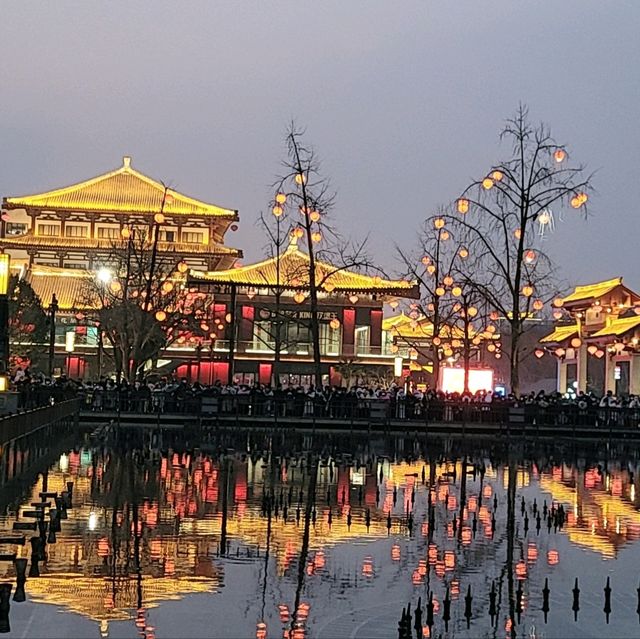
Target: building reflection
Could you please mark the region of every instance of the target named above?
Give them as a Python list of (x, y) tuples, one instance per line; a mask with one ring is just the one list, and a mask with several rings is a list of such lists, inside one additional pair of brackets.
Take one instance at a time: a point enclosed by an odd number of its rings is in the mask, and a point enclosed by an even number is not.
[[(473, 446), (471, 455), (439, 444), (411, 455), (381, 455), (366, 447), (358, 456), (334, 450), (276, 451), (254, 442), (246, 451), (209, 454), (196, 450), (136, 448), (127, 449), (85, 448), (67, 451), (29, 487), (19, 506), (10, 508), (2, 523), (7, 530), (44, 491), (62, 491), (72, 480), (74, 505), (54, 544), (49, 544), (40, 577), (28, 581), (27, 592), (32, 601), (49, 603), (96, 621), (105, 637), (111, 622), (133, 621), (142, 638), (153, 639), (155, 633), (147, 612), (163, 602), (198, 593), (215, 593), (223, 590), (228, 562), (249, 562), (258, 569), (254, 590), (262, 604), (254, 620), (256, 636), (306, 637), (319, 600), (360, 588), (393, 578), (424, 598), (431, 593), (436, 620), (447, 595), (454, 601), (461, 599), (472, 582), (478, 609), (485, 615), (492, 585), (506, 590), (500, 616), (511, 637), (517, 631), (519, 612), (526, 615), (531, 592), (564, 561), (556, 535), (607, 560), (614, 558), (623, 546), (640, 538), (640, 514), (637, 510), (637, 461), (599, 462), (597, 454), (588, 460), (561, 463), (543, 454), (517, 457), (494, 447)], [(18, 548), (19, 556), (28, 556), (28, 544)], [(12, 568), (2, 568), (4, 576), (10, 579)], [(567, 515), (559, 526), (557, 515), (560, 511)]]

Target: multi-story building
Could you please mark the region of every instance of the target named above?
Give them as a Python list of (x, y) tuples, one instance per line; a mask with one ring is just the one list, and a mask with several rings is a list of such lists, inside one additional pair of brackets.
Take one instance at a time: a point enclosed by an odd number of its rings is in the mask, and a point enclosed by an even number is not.
[(535, 354), (543, 358), (546, 349), (557, 357), (557, 388), (561, 393), (593, 392), (599, 395), (609, 390), (617, 395), (640, 394), (640, 296), (624, 285), (622, 276), (611, 280), (576, 287), (572, 293), (557, 301), (555, 313), (558, 321), (554, 331), (540, 340), (541, 348)]

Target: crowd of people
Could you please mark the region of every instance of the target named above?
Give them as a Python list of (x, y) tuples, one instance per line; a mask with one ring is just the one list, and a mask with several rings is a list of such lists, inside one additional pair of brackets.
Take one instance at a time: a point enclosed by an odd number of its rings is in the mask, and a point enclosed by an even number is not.
[(573, 418), (580, 417), (587, 423), (603, 412), (612, 413), (630, 412), (640, 414), (640, 396), (616, 397), (610, 390), (602, 397), (583, 392), (573, 395), (540, 391), (518, 396), (511, 394), (505, 396), (490, 390), (473, 393), (452, 393), (392, 384), (388, 386), (357, 384), (348, 388), (337, 386), (316, 387), (227, 384), (220, 382), (210, 385), (171, 377), (155, 378), (132, 382), (105, 378), (92, 382), (73, 380), (63, 376), (52, 380), (40, 375), (32, 375), (27, 371), (17, 371), (12, 381), (19, 394), (20, 408), (29, 408), (80, 396), (86, 411), (115, 411), (140, 413), (235, 414), (246, 416), (317, 417), (340, 419), (366, 418), (373, 415), (402, 420), (453, 421), (484, 412), (488, 418), (504, 417), (511, 408), (522, 408), (527, 416), (563, 414)]

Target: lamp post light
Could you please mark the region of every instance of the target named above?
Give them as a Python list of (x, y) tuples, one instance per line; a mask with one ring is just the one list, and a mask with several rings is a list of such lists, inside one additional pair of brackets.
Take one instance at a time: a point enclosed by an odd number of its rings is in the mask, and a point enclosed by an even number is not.
[(49, 308), (49, 322), (50, 326), (49, 345), (49, 352), (48, 363), (49, 377), (53, 378), (53, 367), (55, 351), (56, 323), (56, 314), (59, 309), (58, 301), (55, 293), (53, 293), (51, 302)]
[(8, 291), (10, 270), (10, 256), (7, 254), (0, 254), (0, 375), (5, 375), (9, 369), (9, 307)]

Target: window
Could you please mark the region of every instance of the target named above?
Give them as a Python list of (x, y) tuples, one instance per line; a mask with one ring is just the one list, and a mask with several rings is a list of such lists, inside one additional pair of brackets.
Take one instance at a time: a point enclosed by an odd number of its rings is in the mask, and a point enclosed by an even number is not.
[(6, 236), (12, 236), (21, 235), (27, 232), (29, 226), (25, 223), (6, 222)]
[(369, 354), (370, 346), (370, 326), (360, 326), (355, 328), (356, 354)]
[(182, 241), (188, 243), (196, 243), (203, 244), (203, 236), (204, 238), (203, 232), (183, 231), (182, 234)]
[(273, 350), (275, 347), (275, 332), (272, 328), (272, 325), (270, 321), (259, 321), (254, 323), (253, 346), (253, 350)]
[(118, 239), (120, 236), (120, 230), (116, 227), (97, 227), (97, 235), (98, 239)]
[(340, 326), (336, 329), (332, 329), (328, 323), (320, 323), (320, 342), (321, 354), (326, 355), (337, 355), (340, 353), (341, 331)]
[(67, 225), (65, 229), (65, 233), (66, 237), (73, 238), (86, 238), (88, 235), (88, 230), (87, 226), (81, 225)]
[(172, 230), (161, 230), (160, 233), (159, 237), (159, 241), (164, 242), (175, 242), (176, 240), (176, 232)]
[(59, 224), (52, 223), (54, 224), (39, 224), (37, 228), (37, 234), (41, 236), (59, 236), (61, 228)]

